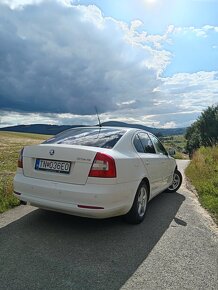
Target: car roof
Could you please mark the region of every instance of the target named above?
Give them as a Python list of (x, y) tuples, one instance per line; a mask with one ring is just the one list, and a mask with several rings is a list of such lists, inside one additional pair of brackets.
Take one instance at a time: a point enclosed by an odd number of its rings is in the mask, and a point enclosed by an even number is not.
[(151, 133), (147, 131), (146, 130), (133, 127), (126, 127), (122, 126), (124, 127), (110, 126), (100, 126), (102, 127), (98, 126), (87, 126), (85, 127), (77, 127), (71, 128), (68, 130), (75, 129), (100, 129), (100, 128), (111, 129), (126, 130), (128, 132), (133, 131), (131, 132), (142, 131), (147, 133)]

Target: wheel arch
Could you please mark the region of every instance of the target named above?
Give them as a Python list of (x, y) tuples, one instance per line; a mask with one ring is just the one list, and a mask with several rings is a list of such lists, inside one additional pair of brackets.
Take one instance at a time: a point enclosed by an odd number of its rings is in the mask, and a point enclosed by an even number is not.
[(130, 205), (131, 203), (131, 205), (129, 209), (130, 211), (132, 207), (134, 202), (135, 197), (137, 193), (138, 189), (143, 182), (145, 182), (147, 186), (148, 192), (148, 202), (150, 199), (150, 183), (148, 178), (147, 177), (143, 177), (140, 182), (140, 180), (139, 179), (138, 185), (136, 189), (136, 191), (134, 188), (134, 192), (131, 198), (132, 198)]
[[(130, 209), (124, 216), (125, 221), (131, 224), (137, 224), (141, 223), (144, 219), (147, 206), (147, 202), (149, 201), (150, 197), (150, 185), (149, 181), (147, 177), (144, 177), (140, 182), (138, 185), (138, 187), (134, 198), (133, 203)], [(148, 195), (148, 196), (147, 200), (143, 199), (144, 200), (146, 205), (143, 206), (144, 208), (142, 213), (141, 214), (141, 209), (139, 214), (139, 205), (142, 202), (144, 201), (139, 202), (139, 194), (141, 195), (141, 191), (139, 192), (139, 190), (143, 185), (145, 189), (145, 183), (146, 185), (146, 192)], [(142, 207), (142, 205), (140, 206)]]

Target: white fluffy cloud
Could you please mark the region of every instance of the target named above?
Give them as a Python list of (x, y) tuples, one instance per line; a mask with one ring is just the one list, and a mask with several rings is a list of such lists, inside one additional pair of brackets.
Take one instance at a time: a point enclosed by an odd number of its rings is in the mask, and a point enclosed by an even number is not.
[[(43, 2), (49, 2), (52, 0), (0, 0), (0, 3), (8, 5), (11, 9), (21, 9), (28, 5), (35, 5), (39, 4)], [(71, 5), (73, 2), (73, 0), (53, 0), (56, 1), (63, 5), (67, 6), (71, 6)]]
[(206, 25), (202, 26), (204, 27), (197, 28), (193, 26), (187, 27), (173, 27), (172, 32), (175, 34), (183, 34), (192, 33), (196, 35), (198, 37), (207, 37), (209, 33), (213, 32), (218, 33), (218, 26)]
[(156, 88), (163, 92), (165, 96), (165, 100), (173, 101), (174, 105), (178, 104), (177, 106), (183, 110), (188, 110), (193, 107), (196, 110), (200, 111), (209, 105), (215, 104), (218, 100), (218, 72), (207, 72), (201, 71), (203, 72), (192, 73), (194, 74), (184, 73), (178, 73), (171, 77), (165, 78), (164, 77), (163, 82), (160, 88)]

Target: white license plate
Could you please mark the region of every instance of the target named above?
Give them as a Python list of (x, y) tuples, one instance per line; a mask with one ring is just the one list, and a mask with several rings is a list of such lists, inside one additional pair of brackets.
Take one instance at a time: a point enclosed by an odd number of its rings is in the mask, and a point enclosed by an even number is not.
[(71, 166), (71, 162), (65, 161), (50, 160), (42, 159), (36, 159), (35, 168), (37, 170), (51, 171), (53, 172), (69, 174)]

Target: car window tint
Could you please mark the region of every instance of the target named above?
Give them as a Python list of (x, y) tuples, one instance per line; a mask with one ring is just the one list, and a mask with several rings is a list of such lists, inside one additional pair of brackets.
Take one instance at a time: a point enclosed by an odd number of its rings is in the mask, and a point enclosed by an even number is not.
[(155, 149), (150, 138), (149, 138), (148, 134), (144, 133), (139, 133), (138, 135), (141, 142), (144, 150), (143, 149), (144, 153), (156, 153)]
[(151, 135), (151, 138), (154, 145), (158, 153), (161, 154), (167, 155), (167, 151), (166, 150), (162, 144), (155, 136)]
[(62, 144), (79, 145), (106, 148), (110, 149), (113, 148), (118, 141), (124, 134), (127, 131), (123, 129), (109, 128), (78, 128), (76, 129), (72, 129), (65, 131), (46, 141), (42, 144)]
[(133, 145), (134, 143), (135, 149), (138, 151), (136, 152), (143, 153), (144, 153), (144, 148), (143, 150), (142, 142), (140, 140), (138, 135), (137, 134), (134, 138)]

